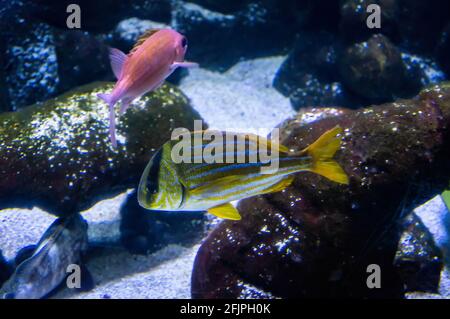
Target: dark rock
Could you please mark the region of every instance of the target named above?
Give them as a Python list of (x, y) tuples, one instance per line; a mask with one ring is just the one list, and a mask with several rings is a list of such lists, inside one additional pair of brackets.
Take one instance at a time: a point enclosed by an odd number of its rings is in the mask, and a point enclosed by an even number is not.
[(0, 253), (0, 288), (4, 282), (9, 278), (12, 273), (12, 271), (11, 267), (7, 262), (3, 256), (1, 250)]
[(139, 37), (145, 33), (145, 31), (152, 29), (156, 29), (167, 28), (169, 25), (148, 20), (143, 20), (136, 18), (130, 18), (122, 21), (118, 24), (112, 33), (111, 45), (125, 52), (129, 52), (137, 41)]
[[(410, 51), (427, 55), (432, 54), (437, 43), (441, 31), (450, 18), (450, 3), (445, 0), (433, 0), (426, 2), (419, 0), (346, 0), (342, 2), (340, 10), (341, 19), (340, 22), (340, 35), (349, 42), (358, 42), (366, 40), (375, 33), (380, 33), (386, 35), (395, 43)], [(369, 13), (366, 12), (368, 4), (378, 4), (381, 9), (381, 29), (369, 29), (366, 24)]]
[(441, 32), (450, 19), (450, 2), (446, 0), (431, 0), (426, 2), (419, 0), (397, 0), (398, 3), (399, 13), (396, 19), (398, 26), (401, 46), (409, 50), (417, 53), (426, 55), (433, 54), (440, 37)]
[(92, 35), (85, 31), (73, 30), (55, 30), (54, 43), (56, 50), (59, 82), (58, 85), (58, 92), (64, 92), (74, 87), (92, 82), (96, 80), (103, 79), (109, 75), (109, 79), (113, 80), (108, 54), (108, 48), (101, 38)]
[(68, 5), (74, 3), (80, 5), (81, 15), (81, 28), (83, 31), (102, 32), (108, 32), (113, 29), (116, 24), (127, 18), (133, 17), (149, 19), (164, 22), (169, 22), (171, 17), (171, 4), (170, 0), (138, 0), (131, 3), (121, 0), (105, 0), (101, 1), (79, 0), (75, 2), (70, 0), (61, 0), (57, 1), (51, 0), (36, 0), (37, 8), (34, 14), (38, 18), (53, 26), (63, 29), (67, 29), (66, 20), (69, 15), (66, 11)]
[(9, 105), (8, 110), (13, 110), (39, 101), (43, 101), (50, 97), (56, 93), (59, 81), (58, 72), (58, 66), (53, 34), (51, 28), (44, 24), (40, 23), (31, 23), (21, 18), (12, 25), (0, 31), (5, 42), (0, 46), (3, 65), (3, 72), (4, 79), (0, 81), (6, 85), (8, 95), (5, 99)]
[(27, 107), (20, 111), (0, 114), (0, 207), (27, 207), (38, 206), (56, 215), (62, 215), (86, 209), (101, 197), (119, 193), (137, 185), (143, 169), (153, 152), (170, 138), (171, 131), (177, 127), (193, 128), (193, 119), (199, 119), (198, 115), (189, 105), (187, 98), (177, 89), (170, 85), (163, 85), (159, 90), (145, 95), (135, 101), (133, 105), (118, 121), (118, 148), (113, 150), (108, 135), (108, 127), (109, 123), (107, 105), (101, 102), (95, 94), (112, 90), (112, 83), (95, 83), (84, 86), (41, 104)]
[(206, 0), (191, 0), (190, 2), (194, 3), (207, 9), (213, 11), (215, 11), (226, 14), (234, 13), (241, 10), (245, 8), (245, 6), (251, 1), (247, 0), (230, 0), (226, 1)]
[[(343, 39), (352, 43), (367, 40), (372, 34), (380, 33), (390, 37), (393, 40), (398, 39), (398, 23), (397, 19), (400, 10), (399, 5), (399, 1), (395, 0), (346, 0), (341, 3), (340, 12), (341, 18), (339, 23), (340, 33)], [(367, 9), (370, 4), (376, 4), (380, 6), (381, 10), (381, 28), (376, 28), (370, 29), (367, 25), (367, 19), (371, 13), (367, 13)]]
[(437, 58), (439, 63), (446, 73), (448, 78), (450, 78), (450, 58), (449, 60), (450, 54), (450, 22), (446, 27), (441, 34), (441, 35), (437, 49)]
[(278, 71), (274, 80), (274, 85), (282, 94), (287, 95), (291, 94), (299, 85), (302, 80), (302, 73), (312, 73), (324, 82), (330, 83), (339, 79), (336, 73), (339, 52), (341, 48), (340, 44), (333, 34), (324, 32), (316, 33), (303, 33), (299, 35), (295, 43), (294, 49), (290, 53)]
[(147, 254), (155, 251), (169, 244), (176, 244), (191, 245), (199, 241), (203, 237), (205, 230), (204, 226), (205, 216), (204, 212), (173, 212), (151, 211), (142, 208), (138, 203), (136, 192), (132, 192), (121, 210), (121, 242), (131, 253), (140, 254)]
[(417, 216), (413, 212), (406, 217), (402, 223), (402, 228), (403, 232), (399, 242), (398, 249), (394, 261), (395, 268), (397, 268), (406, 291), (411, 292), (419, 291), (424, 292), (437, 293), (438, 289), (442, 264), (442, 254), (438, 248), (434, 243), (432, 236)]
[(194, 61), (198, 61), (203, 67), (211, 64), (218, 63), (228, 57), (224, 56), (228, 53), (223, 49), (227, 48), (231, 51), (233, 51), (232, 43), (234, 43), (233, 34), (236, 29), (237, 19), (236, 15), (227, 15), (205, 9), (195, 4), (178, 2), (174, 9), (173, 14), (172, 27), (187, 37), (189, 42), (188, 56), (186, 58)]
[(406, 53), (402, 53), (402, 58), (407, 72), (406, 76), (407, 82), (412, 83), (418, 83), (417, 86), (421, 85), (419, 86), (425, 87), (432, 84), (436, 84), (446, 80), (446, 78), (444, 73), (439, 67), (432, 59), (426, 58), (422, 56), (414, 55)]
[(249, 58), (284, 52), (293, 39), (295, 32), (280, 32), (288, 24), (286, 16), (282, 14), (279, 6), (272, 2), (256, 2), (248, 3), (242, 10), (229, 14), (212, 11), (193, 3), (176, 2), (173, 13), (172, 27), (187, 36), (189, 42), (188, 59), (199, 62), (203, 66), (224, 70), (228, 68), (242, 58)]
[[(344, 130), (344, 140), (342, 148), (336, 158), (350, 177), (350, 184), (345, 187), (309, 173), (298, 174), (292, 186), (281, 192), (242, 200), (238, 206), (242, 221), (223, 221), (205, 240), (199, 250), (195, 260), (192, 281), (192, 296), (198, 298), (237, 298), (242, 291), (242, 283), (246, 283), (280, 297), (290, 298), (307, 296), (336, 297), (352, 296), (365, 297), (401, 297), (403, 293), (402, 283), (393, 263), (397, 248), (399, 234), (395, 226), (399, 216), (399, 206), (409, 210), (411, 201), (418, 193), (429, 198), (448, 185), (450, 166), (448, 162), (450, 151), (450, 84), (442, 84), (424, 91), (415, 99), (398, 101), (355, 111), (348, 110), (337, 116), (324, 118), (306, 125), (300, 125), (297, 119), (292, 120), (282, 126), (281, 142), (291, 149), (302, 149), (318, 138), (324, 131), (339, 124)], [(368, 289), (366, 282), (368, 275), (366, 269), (369, 264), (379, 264), (383, 272), (380, 289)], [(419, 186), (422, 181), (434, 180), (427, 192)]]
[(397, 97), (409, 97), (418, 92), (421, 86), (419, 79), (411, 78), (407, 77), (407, 71), (402, 59), (401, 53), (385, 36), (377, 34), (371, 37), (368, 41), (352, 45), (345, 50), (340, 61), (340, 73), (343, 81), (350, 90), (373, 103), (391, 101)]
[(273, 84), (276, 89), (286, 96), (289, 96), (292, 104), (295, 109), (310, 106), (336, 106), (341, 105), (352, 106), (357, 105), (357, 101), (340, 82), (338, 67), (338, 59), (341, 49), (341, 44), (333, 34), (324, 32), (313, 32), (309, 33), (303, 33), (299, 35), (294, 48), (289, 54), (287, 58), (277, 72)]
[(336, 30), (339, 18), (339, 0), (323, 0), (319, 2), (314, 0), (304, 0), (300, 1), (284, 0), (230, 0), (226, 1), (204, 0), (191, 0), (190, 2), (194, 3), (209, 10), (225, 14), (239, 14), (243, 13), (248, 15), (248, 19), (252, 19), (261, 21), (261, 11), (253, 11), (253, 18), (252, 11), (248, 11), (249, 8), (260, 8), (266, 11), (262, 14), (272, 17), (266, 20), (269, 24), (274, 22), (274, 18), (284, 20), (283, 26), (293, 34), (304, 27), (308, 29)]

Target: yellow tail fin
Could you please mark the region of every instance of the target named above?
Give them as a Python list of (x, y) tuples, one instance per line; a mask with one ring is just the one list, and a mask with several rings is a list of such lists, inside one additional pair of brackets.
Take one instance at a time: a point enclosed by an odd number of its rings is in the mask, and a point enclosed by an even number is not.
[(326, 132), (322, 135), (312, 144), (305, 149), (302, 153), (306, 153), (312, 157), (313, 164), (310, 170), (311, 171), (327, 178), (335, 182), (343, 184), (348, 184), (349, 180), (347, 175), (342, 168), (333, 158), (335, 154), (340, 147), (341, 143), (341, 138), (336, 135), (343, 133), (342, 132), (342, 128), (338, 126)]

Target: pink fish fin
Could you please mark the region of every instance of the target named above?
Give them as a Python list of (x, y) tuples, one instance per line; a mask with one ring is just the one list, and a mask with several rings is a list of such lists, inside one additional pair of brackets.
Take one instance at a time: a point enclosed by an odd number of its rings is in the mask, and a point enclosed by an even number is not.
[(127, 110), (130, 104), (133, 100), (133, 98), (123, 98), (121, 102), (121, 105), (119, 113), (121, 115)]
[(189, 62), (185, 61), (183, 62), (174, 62), (171, 67), (174, 69), (178, 67), (191, 68), (195, 68), (199, 66), (198, 63), (193, 62)]
[(127, 55), (121, 51), (117, 49), (113, 48), (110, 48), (109, 52), (109, 56), (112, 70), (117, 79), (119, 79), (121, 75), (123, 67), (124, 64), (127, 59)]
[(107, 94), (99, 93), (101, 94), (97, 94), (97, 96), (109, 105), (109, 134), (111, 142), (113, 146), (113, 147), (117, 147), (117, 144), (115, 134), (115, 114), (114, 109), (115, 101), (112, 100), (112, 94)]
[(138, 38), (138, 39), (129, 53), (129, 55), (133, 54), (139, 47), (142, 43), (143, 43), (154, 34), (162, 29), (150, 29), (146, 31)]
[(118, 147), (117, 146), (115, 131), (116, 130), (115, 125), (115, 119), (114, 104), (110, 104), (109, 107), (109, 132), (110, 140), (114, 148)]
[(109, 105), (111, 102), (111, 98), (112, 94), (99, 93), (98, 95), (97, 93), (97, 97), (101, 99), (106, 103)]

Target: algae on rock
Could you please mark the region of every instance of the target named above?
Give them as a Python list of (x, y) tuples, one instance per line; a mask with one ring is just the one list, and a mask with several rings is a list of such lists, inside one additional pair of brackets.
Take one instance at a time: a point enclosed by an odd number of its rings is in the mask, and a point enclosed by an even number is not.
[(173, 85), (165, 84), (159, 89), (135, 100), (129, 110), (117, 120), (118, 149), (113, 149), (108, 136), (108, 106), (97, 98), (98, 93), (108, 92), (112, 89), (113, 83), (96, 82), (76, 89), (48, 101), (27, 107), (17, 112), (0, 113), (0, 208), (15, 207), (29, 207), (36, 205), (56, 215), (68, 214), (88, 208), (100, 197), (116, 194), (129, 188), (136, 187), (141, 174), (147, 162), (157, 148), (170, 138), (172, 129), (179, 127), (193, 128), (193, 120), (201, 118), (190, 106), (187, 97)]

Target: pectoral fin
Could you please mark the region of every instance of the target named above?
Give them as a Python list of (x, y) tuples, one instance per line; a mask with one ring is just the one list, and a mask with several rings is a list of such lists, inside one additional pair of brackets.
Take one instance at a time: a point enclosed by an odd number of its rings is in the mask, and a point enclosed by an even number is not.
[(193, 62), (189, 62), (186, 61), (182, 62), (174, 62), (171, 66), (172, 69), (174, 69), (178, 67), (191, 68), (195, 68), (199, 66), (198, 63)]
[(208, 212), (209, 213), (220, 218), (232, 220), (238, 220), (242, 219), (238, 211), (234, 206), (229, 203), (227, 203), (214, 207), (213, 207), (207, 210)]

